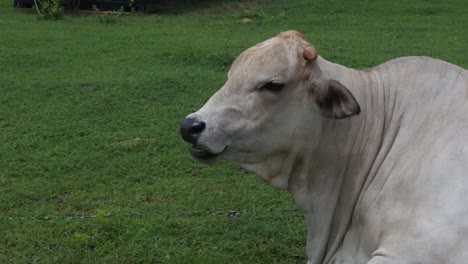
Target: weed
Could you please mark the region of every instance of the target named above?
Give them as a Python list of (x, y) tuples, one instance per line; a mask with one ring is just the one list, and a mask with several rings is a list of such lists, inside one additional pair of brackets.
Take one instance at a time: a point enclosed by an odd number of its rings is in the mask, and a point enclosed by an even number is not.
[(101, 210), (97, 210), (96, 216), (96, 220), (100, 223), (104, 224), (109, 223), (109, 219), (110, 213), (105, 210), (99, 209)]
[(37, 0), (38, 2), (35, 1), (36, 5), (36, 8), (40, 19), (49, 20), (57, 20), (62, 18), (63, 16), (63, 7), (60, 0)]
[(91, 240), (91, 236), (87, 234), (83, 233), (75, 233), (74, 236), (75, 241), (79, 244), (88, 246)]

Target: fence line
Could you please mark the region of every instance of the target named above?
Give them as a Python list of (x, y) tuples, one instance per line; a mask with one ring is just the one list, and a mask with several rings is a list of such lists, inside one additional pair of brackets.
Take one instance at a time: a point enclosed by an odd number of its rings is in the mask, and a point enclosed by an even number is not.
[(93, 219), (101, 217), (107, 218), (118, 217), (142, 217), (165, 216), (181, 216), (185, 217), (196, 216), (224, 216), (233, 218), (237, 217), (241, 215), (256, 215), (270, 213), (278, 214), (283, 213), (287, 213), (302, 212), (298, 209), (263, 209), (259, 210), (243, 210), (235, 211), (237, 210), (221, 211), (180, 211), (176, 212), (164, 211), (140, 212), (128, 213), (103, 214), (98, 216), (98, 214), (94, 215), (89, 215), (57, 216), (20, 216), (0, 217), (0, 220), (8, 220), (27, 221), (36, 220), (43, 221), (60, 219), (63, 220), (84, 220)]

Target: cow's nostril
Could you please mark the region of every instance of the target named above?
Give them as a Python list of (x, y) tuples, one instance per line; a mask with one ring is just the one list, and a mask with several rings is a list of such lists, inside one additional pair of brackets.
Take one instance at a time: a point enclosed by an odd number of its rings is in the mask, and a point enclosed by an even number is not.
[(186, 118), (181, 124), (180, 129), (182, 137), (185, 141), (190, 143), (192, 144), (196, 144), (199, 136), (201, 132), (205, 129), (206, 125), (204, 122), (196, 120), (197, 119), (191, 118)]
[(201, 133), (204, 129), (205, 127), (205, 123), (203, 122), (195, 122), (190, 129), (190, 133), (193, 134), (197, 134)]

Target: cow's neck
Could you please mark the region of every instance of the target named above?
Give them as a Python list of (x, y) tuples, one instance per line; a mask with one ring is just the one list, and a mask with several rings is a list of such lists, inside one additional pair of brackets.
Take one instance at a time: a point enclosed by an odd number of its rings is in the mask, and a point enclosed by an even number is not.
[[(327, 263), (340, 246), (353, 216), (357, 202), (367, 182), (371, 181), (371, 171), (382, 144), (384, 124), (378, 120), (383, 119), (384, 112), (383, 107), (378, 107), (383, 99), (383, 92), (379, 91), (379, 87), (374, 87), (368, 73), (356, 71), (327, 61), (319, 57), (316, 63), (318, 75), (323, 73), (323, 77), (338, 80), (352, 92), (360, 104), (362, 111), (360, 115), (341, 120), (323, 119), (322, 130), (319, 146), (312, 151), (306, 152), (300, 152), (301, 156), (295, 158), (295, 169), (290, 173), (288, 189), (293, 195), (299, 206), (306, 211), (306, 216), (308, 223), (308, 236), (307, 251), (309, 258), (309, 264)], [(365, 111), (371, 107), (372, 111)]]

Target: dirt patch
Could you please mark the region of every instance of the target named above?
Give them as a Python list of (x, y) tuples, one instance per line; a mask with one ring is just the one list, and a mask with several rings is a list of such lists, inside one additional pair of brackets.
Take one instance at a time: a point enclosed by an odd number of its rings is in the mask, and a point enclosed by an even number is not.
[(239, 23), (241, 24), (245, 24), (243, 25), (248, 24), (249, 24), (253, 23), (253, 20), (248, 18), (244, 18), (242, 19), (241, 19)]
[(257, 1), (255, 0), (244, 0), (246, 1), (236, 2), (227, 2), (220, 4), (213, 3), (212, 5), (208, 6), (199, 7), (189, 11), (185, 12), (184, 11), (184, 15), (199, 16), (207, 16), (212, 15), (221, 14), (234, 11), (240, 11), (253, 8), (257, 6)]

